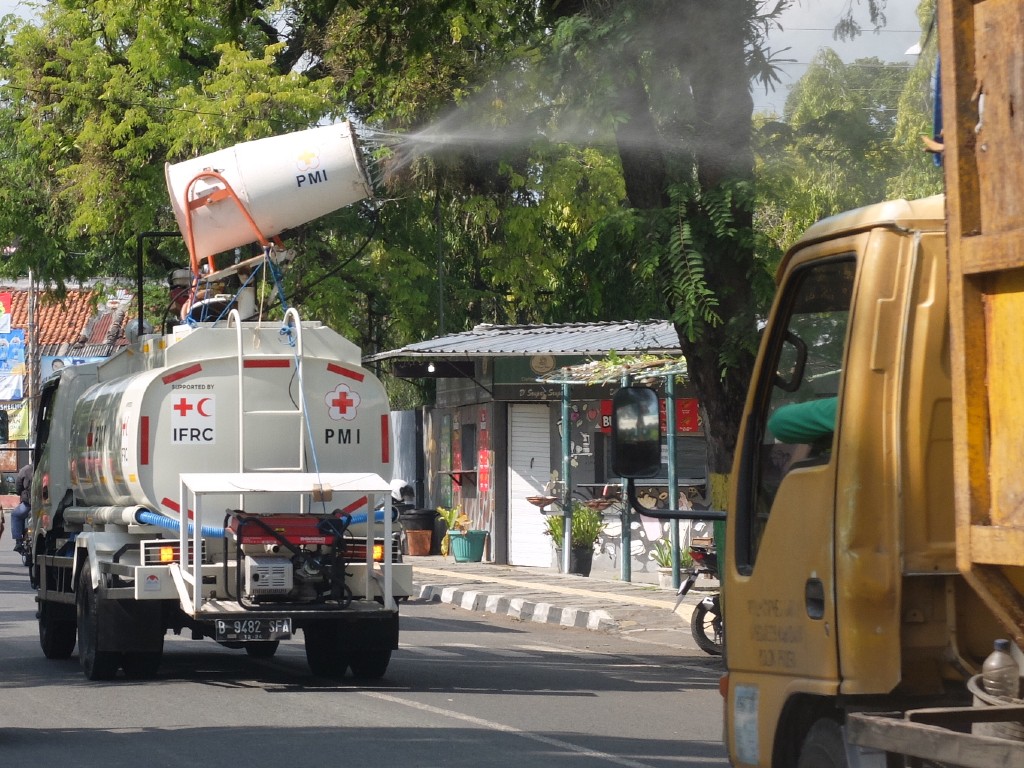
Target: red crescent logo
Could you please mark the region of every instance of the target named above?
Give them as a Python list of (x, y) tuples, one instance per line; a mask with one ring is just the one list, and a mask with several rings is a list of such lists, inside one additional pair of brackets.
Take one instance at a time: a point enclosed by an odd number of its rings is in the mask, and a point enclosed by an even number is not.
[(199, 400), (196, 407), (197, 411), (201, 416), (208, 417), (211, 415), (207, 413), (203, 410), (203, 405), (211, 399), (207, 397)]

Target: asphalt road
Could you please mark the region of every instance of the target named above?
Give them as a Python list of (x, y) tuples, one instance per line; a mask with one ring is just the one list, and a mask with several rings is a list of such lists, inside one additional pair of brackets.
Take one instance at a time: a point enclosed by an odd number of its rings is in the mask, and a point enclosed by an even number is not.
[(402, 640), (384, 680), (372, 685), (317, 681), (307, 670), (301, 637), (285, 642), (274, 659), (258, 660), (212, 643), (168, 637), (162, 667), (157, 680), (90, 683), (81, 674), (77, 659), (48, 661), (39, 650), (32, 593), (5, 536), (0, 554), (0, 751), (4, 765), (129, 768), (198, 764), (253, 768), (288, 765), (379, 764), (400, 767), (579, 766), (726, 766), (721, 737), (720, 660), (699, 653), (606, 633), (516, 622), (508, 618), (471, 613), (441, 603), (409, 603), (402, 606)]

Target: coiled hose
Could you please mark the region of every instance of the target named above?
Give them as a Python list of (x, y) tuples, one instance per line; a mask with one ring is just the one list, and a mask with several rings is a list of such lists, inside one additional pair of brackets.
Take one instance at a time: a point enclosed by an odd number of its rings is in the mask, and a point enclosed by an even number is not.
[[(147, 510), (140, 510), (136, 515), (136, 519), (139, 523), (155, 525), (176, 532), (180, 532), (180, 524), (179, 520), (157, 513)], [(226, 530), (222, 527), (218, 527), (205, 525), (200, 528), (201, 534), (205, 537), (223, 537)], [(188, 523), (188, 531), (190, 535), (194, 533), (194, 524)]]
[[(165, 515), (147, 510), (140, 510), (136, 515), (137, 522), (159, 526), (177, 533), (180, 529), (180, 521)], [(205, 537), (223, 537), (226, 531), (223, 527), (205, 525), (200, 528), (201, 534)], [(349, 525), (367, 523), (368, 515), (365, 511), (357, 514), (351, 515)], [(384, 518), (383, 510), (378, 510), (374, 516), (375, 522), (382, 522)], [(190, 535), (194, 533), (194, 525), (190, 522), (187, 529)], [(396, 520), (398, 516), (397, 510), (393, 508), (392, 521)]]

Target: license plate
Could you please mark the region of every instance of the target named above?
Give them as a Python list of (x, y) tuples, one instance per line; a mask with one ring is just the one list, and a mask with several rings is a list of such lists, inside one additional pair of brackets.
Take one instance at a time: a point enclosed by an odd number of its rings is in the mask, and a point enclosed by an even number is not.
[(290, 616), (283, 618), (257, 618), (224, 620), (219, 619), (215, 621), (215, 640), (219, 642), (241, 642), (278, 640), (290, 638), (292, 633), (292, 624)]

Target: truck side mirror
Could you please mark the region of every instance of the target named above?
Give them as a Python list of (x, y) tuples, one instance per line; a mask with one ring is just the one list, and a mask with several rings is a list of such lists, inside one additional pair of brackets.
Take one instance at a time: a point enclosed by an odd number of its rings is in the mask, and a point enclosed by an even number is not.
[(661, 436), (658, 394), (648, 387), (623, 387), (614, 394), (611, 431), (612, 437), (612, 469), (616, 475), (626, 478), (654, 477), (658, 474), (661, 464)]
[(803, 381), (808, 354), (807, 344), (798, 336), (788, 329), (783, 338), (783, 349), (780, 355), (779, 368), (774, 378), (774, 385), (785, 392), (792, 393), (798, 390)]

